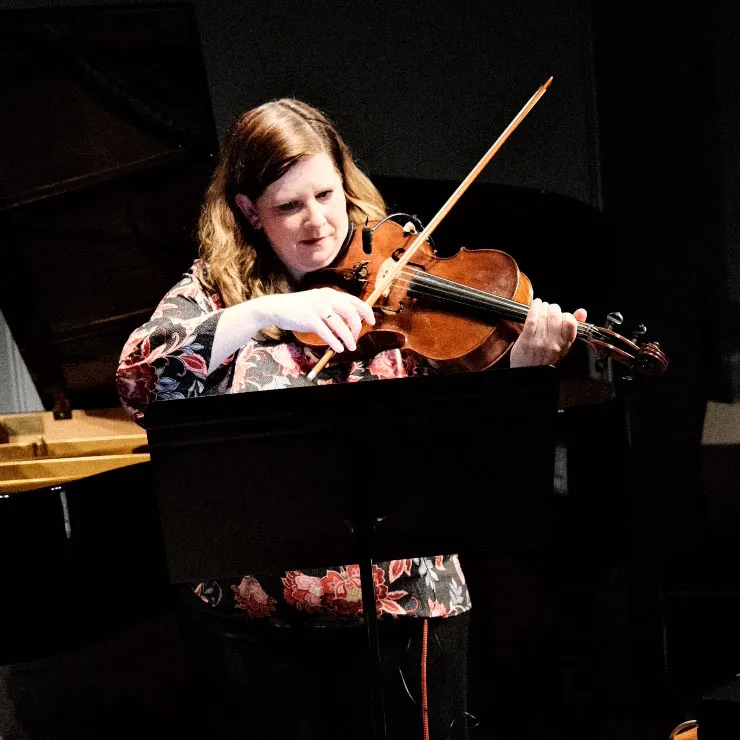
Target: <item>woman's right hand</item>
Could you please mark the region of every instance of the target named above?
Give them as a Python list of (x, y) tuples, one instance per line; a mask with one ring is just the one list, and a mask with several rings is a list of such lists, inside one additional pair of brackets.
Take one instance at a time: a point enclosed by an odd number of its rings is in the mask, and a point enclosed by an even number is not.
[(274, 325), (286, 331), (307, 332), (315, 333), (335, 352), (339, 353), (347, 349), (354, 352), (363, 320), (371, 325), (376, 324), (372, 308), (367, 304), (355, 296), (329, 288), (319, 288), (294, 293), (269, 295), (253, 299), (249, 302), (260, 314), (262, 326)]

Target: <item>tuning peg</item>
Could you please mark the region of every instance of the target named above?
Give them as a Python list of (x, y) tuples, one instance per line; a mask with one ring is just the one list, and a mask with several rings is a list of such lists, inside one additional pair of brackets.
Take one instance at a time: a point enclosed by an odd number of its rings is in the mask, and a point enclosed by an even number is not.
[(623, 323), (623, 315), (619, 312), (612, 312), (607, 315), (605, 328), (612, 330)]
[(646, 326), (643, 323), (639, 324), (633, 329), (631, 337), (631, 341), (636, 344), (640, 344), (640, 339), (646, 334), (647, 330)]

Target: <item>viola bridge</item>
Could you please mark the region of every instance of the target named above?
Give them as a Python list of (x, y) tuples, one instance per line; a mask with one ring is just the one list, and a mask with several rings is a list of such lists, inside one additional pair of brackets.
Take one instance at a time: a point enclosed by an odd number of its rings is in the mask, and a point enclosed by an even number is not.
[(368, 259), (347, 267), (329, 267), (309, 273), (304, 279), (303, 285), (305, 288), (321, 286), (330, 286), (338, 288), (353, 295), (359, 296), (369, 280)]
[(380, 306), (376, 305), (374, 308), (375, 311), (382, 313), (385, 315), (396, 315), (401, 312), (404, 308), (404, 303), (400, 301), (398, 309), (389, 308), (386, 306)]

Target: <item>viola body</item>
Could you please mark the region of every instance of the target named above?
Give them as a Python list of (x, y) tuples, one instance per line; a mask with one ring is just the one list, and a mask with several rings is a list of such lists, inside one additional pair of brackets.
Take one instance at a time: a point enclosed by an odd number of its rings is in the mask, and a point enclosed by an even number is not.
[[(463, 248), (454, 256), (443, 258), (437, 256), (426, 242), (416, 252), (402, 273), (374, 304), (376, 326), (363, 325), (356, 353), (344, 352), (335, 359), (340, 361), (373, 356), (382, 350), (407, 347), (446, 371), (474, 371), (490, 367), (504, 357), (522, 330), (521, 322), (502, 319), (500, 310), (491, 304), (491, 298), (496, 296), (528, 306), (532, 299), (532, 284), (510, 255), (497, 250), (470, 250)], [(348, 246), (332, 265), (309, 275), (309, 282), (302, 287), (329, 286), (352, 293), (365, 300), (417, 236), (394, 221), (385, 221), (374, 231), (371, 254), (365, 254), (361, 229), (356, 230)], [(316, 334), (296, 333), (296, 339), (318, 352), (326, 350), (326, 345)]]

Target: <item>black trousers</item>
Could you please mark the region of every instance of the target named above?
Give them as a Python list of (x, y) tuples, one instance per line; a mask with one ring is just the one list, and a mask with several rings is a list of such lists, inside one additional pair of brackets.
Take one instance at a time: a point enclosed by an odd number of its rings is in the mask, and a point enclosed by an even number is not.
[[(191, 714), (202, 738), (311, 740), (371, 740), (372, 726), (368, 675), (366, 631), (358, 627), (330, 627), (288, 628), (270, 627), (235, 616), (221, 615), (203, 604), (190, 592), (181, 597), (182, 633), (196, 689), (196, 703)], [(466, 740), (467, 652), (469, 614), (454, 617), (429, 620), (426, 666), (430, 740)], [(421, 675), (422, 619), (401, 618), (379, 624), (379, 634), (388, 738), (392, 740), (422, 740)]]

